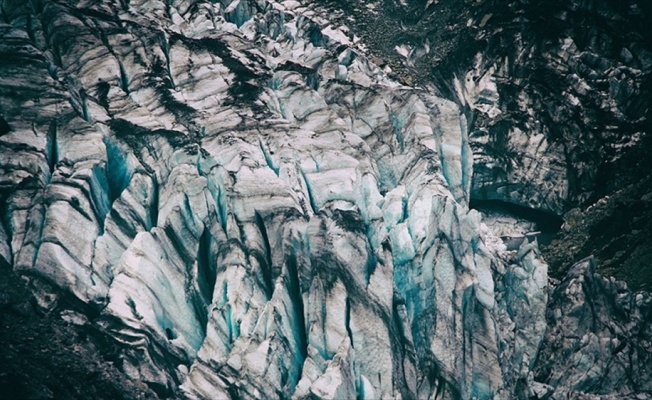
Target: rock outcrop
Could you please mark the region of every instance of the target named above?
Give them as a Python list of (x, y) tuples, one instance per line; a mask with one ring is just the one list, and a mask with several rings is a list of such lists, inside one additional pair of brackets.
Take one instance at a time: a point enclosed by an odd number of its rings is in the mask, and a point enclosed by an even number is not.
[(535, 369), (535, 377), (548, 385), (536, 385), (540, 398), (603, 398), (616, 399), (625, 398), (648, 399), (651, 388), (650, 377), (650, 349), (652, 337), (652, 298), (645, 292), (632, 293), (623, 282), (604, 278), (596, 274), (596, 267), (593, 259), (586, 259), (573, 266), (565, 279), (553, 287), (547, 317), (549, 327)]

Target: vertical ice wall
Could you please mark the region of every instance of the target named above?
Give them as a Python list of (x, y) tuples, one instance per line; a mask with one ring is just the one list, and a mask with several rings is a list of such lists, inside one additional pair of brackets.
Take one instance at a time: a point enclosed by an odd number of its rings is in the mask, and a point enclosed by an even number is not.
[(194, 398), (505, 398), (528, 390), (533, 365), (544, 331), (547, 273), (535, 246), (527, 243), (510, 259), (500, 253), (490, 232), (482, 230), (480, 214), (468, 209), (473, 161), (464, 117), (455, 104), (392, 81), (353, 44), (354, 38), (338, 27), (330, 27), (317, 10), (299, 2), (244, 1), (194, 2), (2, 3), (1, 47), (4, 55), (0, 86), (9, 93), (0, 97), (2, 117), (9, 128), (0, 139), (0, 181), (3, 225), (0, 230), (0, 255), (30, 279), (43, 307), (55, 309), (58, 300), (71, 297), (92, 309), (93, 324), (109, 333), (122, 347), (121, 366), (131, 376), (146, 382), (161, 395)]

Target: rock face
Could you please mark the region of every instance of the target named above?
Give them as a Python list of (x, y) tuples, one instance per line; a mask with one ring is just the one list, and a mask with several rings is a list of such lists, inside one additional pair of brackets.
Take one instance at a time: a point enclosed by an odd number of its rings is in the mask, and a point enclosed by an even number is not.
[[(121, 372), (164, 398), (404, 398), (523, 398), (564, 394), (645, 395), (651, 391), (649, 371), (636, 367), (650, 356), (647, 295), (627, 295), (628, 309), (603, 306), (590, 329), (582, 319), (565, 324), (586, 306), (561, 288), (577, 286), (579, 267), (549, 295), (547, 266), (535, 242), (525, 239), (512, 251), (469, 205), (473, 194), (494, 186), (500, 195), (500, 179), (490, 180), (475, 148), (489, 149), (492, 142), (480, 140), (468, 107), (433, 94), (431, 90), (403, 85), (370, 59), (358, 37), (330, 20), (332, 10), (315, 3), (240, 0), (232, 1), (24, 2), (2, 1), (0, 11), (0, 260), (27, 280), (41, 311), (66, 318), (105, 335), (118, 351), (115, 358)], [(498, 150), (518, 149), (538, 162), (536, 185), (509, 201), (551, 212), (562, 211), (569, 178), (557, 146), (544, 136), (507, 129)], [(591, 377), (577, 378), (554, 371), (561, 362), (591, 369), (586, 357), (606, 357)], [(609, 303), (614, 286), (589, 275), (596, 282), (584, 300)], [(605, 379), (610, 359), (619, 364), (619, 378)], [(586, 332), (587, 342), (564, 342), (575, 330)], [(617, 354), (623, 342), (636, 361)], [(560, 346), (575, 358), (558, 359)], [(534, 172), (513, 173), (521, 181)], [(614, 330), (622, 331), (622, 338), (613, 343)]]
[(104, 334), (92, 328), (84, 314), (69, 310), (44, 316), (40, 312), (24, 282), (12, 272), (8, 265), (0, 262), (0, 344), (0, 392), (3, 399), (49, 399), (53, 398), (96, 399), (157, 399), (156, 394), (143, 383), (131, 380), (119, 367), (120, 347)]
[(650, 159), (650, 102), (652, 86), (652, 38), (647, 27), (652, 10), (649, 2), (637, 0), (569, 1), (554, 5), (539, 1), (405, 1), (367, 2), (367, 7), (346, 6), (337, 2), (373, 51), (385, 58), (402, 81), (420, 82), (456, 102), (468, 118), (469, 142), (474, 150), (475, 168), (471, 197), (476, 199), (495, 200), (561, 215), (573, 207), (586, 207), (608, 194), (648, 175)]
[(596, 268), (599, 272), (627, 282), (630, 287), (636, 290), (649, 290), (652, 285), (652, 271), (647, 267), (652, 251), (652, 247), (648, 238), (652, 237), (652, 175), (642, 181), (626, 186), (611, 195), (607, 196), (585, 209), (574, 208), (565, 215), (563, 227), (564, 235), (554, 240), (543, 252), (553, 274), (560, 277), (564, 276), (569, 266), (566, 260), (571, 259), (576, 255), (587, 257), (592, 255), (595, 259)]
[[(640, 392), (651, 392), (651, 382), (646, 377), (650, 376), (650, 349), (652, 337), (652, 299), (648, 293), (631, 293), (623, 283), (603, 278), (596, 274), (593, 259), (586, 259), (573, 266), (565, 279), (553, 288), (552, 297), (547, 316), (549, 326), (535, 371), (537, 379), (551, 384), (544, 389), (552, 393), (552, 398), (576, 398), (574, 392), (596, 392), (606, 398), (646, 398)], [(567, 354), (567, 357), (555, 357), (555, 354)]]

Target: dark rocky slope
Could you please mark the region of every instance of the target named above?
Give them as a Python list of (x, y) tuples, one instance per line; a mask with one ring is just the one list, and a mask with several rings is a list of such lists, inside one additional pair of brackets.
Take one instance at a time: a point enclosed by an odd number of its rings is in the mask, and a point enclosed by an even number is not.
[(34, 399), (153, 399), (158, 397), (143, 383), (131, 381), (121, 370), (119, 360), (116, 356), (119, 352), (118, 345), (104, 334), (96, 330), (89, 323), (88, 318), (81, 313), (63, 309), (61, 315), (57, 309), (46, 315), (41, 312), (25, 283), (13, 273), (6, 263), (0, 263), (0, 398), (9, 400)]
[[(570, 266), (570, 262), (595, 253), (599, 258), (598, 269), (609, 275), (614, 274), (637, 288), (652, 288), (652, 282), (645, 266), (649, 257), (649, 204), (645, 199), (652, 166), (652, 147), (650, 107), (652, 96), (652, 36), (647, 26), (652, 16), (652, 6), (646, 1), (572, 1), (560, 3), (545, 1), (443, 1), (376, 1), (380, 13), (357, 7), (361, 14), (352, 24), (376, 55), (388, 61), (399, 78), (412, 83), (431, 84), (443, 95), (458, 102), (470, 121), (470, 139), (475, 158), (472, 200), (493, 199), (555, 214), (573, 220), (580, 211), (591, 229), (561, 232), (555, 246), (543, 250), (551, 263), (553, 274), (560, 278)], [(618, 204), (606, 208), (593, 205), (626, 188), (626, 192), (618, 195)], [(339, 2), (329, 2), (331, 6), (344, 10), (348, 16), (354, 6)], [(406, 57), (401, 57), (394, 48), (402, 44), (411, 48)], [(577, 224), (570, 220), (567, 229)], [(578, 244), (578, 236), (585, 238)]]

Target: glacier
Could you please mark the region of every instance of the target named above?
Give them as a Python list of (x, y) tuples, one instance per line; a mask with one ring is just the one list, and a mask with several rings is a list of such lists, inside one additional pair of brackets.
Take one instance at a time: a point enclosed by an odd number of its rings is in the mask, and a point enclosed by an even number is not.
[[(514, 130), (505, 134), (510, 147), (524, 154), (546, 153), (536, 164), (514, 169), (508, 179), (525, 180), (535, 167), (543, 176), (524, 191), (503, 192), (504, 182), (492, 180), (488, 138), (469, 128), (469, 109), (481, 96), (497, 98), (489, 78), (478, 87), (457, 85), (462, 102), (449, 100), (424, 87), (402, 84), (371, 59), (363, 43), (345, 27), (329, 21), (329, 10), (314, 2), (261, 0), (15, 2), (0, 2), (0, 114), (7, 127), (0, 137), (0, 260), (25, 279), (43, 312), (86, 316), (75, 321), (103, 333), (120, 348), (119, 364), (126, 377), (146, 384), (160, 398), (215, 399), (257, 398), (396, 399), (620, 398), (652, 398), (649, 366), (652, 299), (596, 274), (592, 259), (580, 261), (562, 281), (551, 280), (531, 225), (518, 226), (508, 217), (490, 217), (470, 207), (472, 196), (512, 201), (559, 214), (568, 191), (558, 149), (541, 135)], [(521, 237), (520, 243), (508, 249), (502, 237)]]

